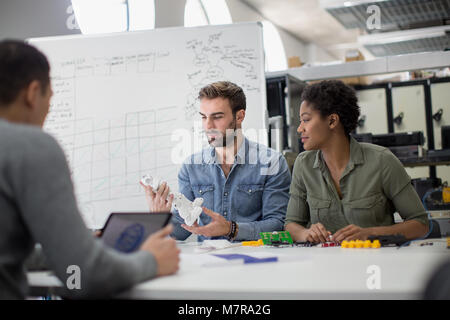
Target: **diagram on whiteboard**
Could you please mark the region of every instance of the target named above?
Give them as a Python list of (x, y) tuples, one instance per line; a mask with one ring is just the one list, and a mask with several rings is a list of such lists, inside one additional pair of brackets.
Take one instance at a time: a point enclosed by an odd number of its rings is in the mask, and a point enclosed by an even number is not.
[[(192, 119), (198, 115), (198, 103), (197, 96), (201, 88), (213, 82), (227, 80), (235, 83), (237, 79), (245, 79), (244, 83), (238, 83), (247, 91), (260, 91), (260, 84), (257, 71), (258, 69), (258, 54), (256, 49), (243, 47), (229, 44), (224, 44), (222, 40), (223, 32), (210, 34), (210, 35), (204, 39), (195, 38), (186, 42), (186, 49), (188, 54), (192, 55), (191, 68), (192, 72), (187, 73), (187, 77), (192, 88), (191, 92), (188, 95), (185, 110), (186, 119)], [(239, 73), (239, 77), (235, 76)]]
[[(142, 191), (137, 183), (143, 173), (151, 171), (161, 173), (171, 185), (177, 185), (176, 172), (170, 160), (171, 146), (168, 142), (171, 138), (173, 115), (176, 107), (167, 107), (163, 108), (156, 108), (156, 111), (146, 111), (130, 113), (121, 118), (100, 122), (93, 119), (80, 119), (46, 125), (46, 129), (51, 133), (64, 129), (64, 133), (55, 134), (64, 150), (72, 172), (77, 199), (81, 206), (87, 207), (94, 202), (119, 200), (124, 197), (142, 197)], [(94, 218), (86, 212), (84, 218), (90, 222)], [(160, 112), (165, 116), (156, 120), (154, 115)]]
[(155, 52), (149, 51), (134, 54), (130, 54), (92, 57), (82, 57), (67, 59), (69, 60), (58, 61), (58, 68), (52, 69), (52, 76), (58, 79), (79, 77), (102, 76), (109, 76), (138, 73), (147, 73), (170, 72), (170, 51)]

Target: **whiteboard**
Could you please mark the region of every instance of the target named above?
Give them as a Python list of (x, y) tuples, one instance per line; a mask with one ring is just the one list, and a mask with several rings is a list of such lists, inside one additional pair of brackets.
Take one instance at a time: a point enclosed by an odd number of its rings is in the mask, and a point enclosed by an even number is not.
[(260, 23), (239, 24), (186, 28), (169, 28), (146, 31), (87, 36), (80, 35), (29, 39), (29, 43), (40, 49), (48, 58), (50, 63), (53, 94), (49, 114), (43, 128), (58, 140), (66, 155), (71, 171), (80, 212), (89, 228), (101, 228), (110, 212), (117, 211), (148, 210), (143, 191), (138, 181), (145, 174), (151, 174), (167, 180), (173, 192), (178, 190), (177, 174), (183, 160), (188, 156), (206, 146), (207, 142), (201, 128), (201, 119), (198, 114), (199, 102), (197, 98), (200, 88), (214, 81), (227, 80), (235, 83), (243, 88), (247, 98), (247, 109), (243, 127), (244, 134), (251, 139), (267, 145), (267, 116), (262, 35), (262, 27)]

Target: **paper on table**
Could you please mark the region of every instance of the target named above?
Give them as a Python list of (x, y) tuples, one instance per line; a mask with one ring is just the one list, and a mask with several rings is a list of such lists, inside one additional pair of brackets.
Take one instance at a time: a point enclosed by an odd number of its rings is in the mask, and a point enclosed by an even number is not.
[(239, 254), (232, 253), (234, 254), (205, 254), (201, 255), (193, 254), (180, 254), (181, 262), (186, 265), (205, 267), (215, 267), (235, 265), (251, 265), (257, 263), (261, 263), (276, 262), (280, 263), (289, 262), (296, 262), (310, 259), (310, 256), (306, 255), (300, 255), (302, 256), (294, 255), (279, 254), (263, 253)]
[(226, 240), (222, 240), (220, 239), (218, 240), (205, 240), (203, 241), (201, 246), (200, 246), (194, 250), (197, 253), (203, 253), (210, 252), (216, 250), (229, 248), (234, 247), (241, 246), (241, 243), (232, 243)]

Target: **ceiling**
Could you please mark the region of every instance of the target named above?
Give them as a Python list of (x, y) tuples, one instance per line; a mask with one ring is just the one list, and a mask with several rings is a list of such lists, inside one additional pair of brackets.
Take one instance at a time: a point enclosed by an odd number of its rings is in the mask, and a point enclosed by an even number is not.
[[(303, 42), (313, 43), (325, 50), (336, 59), (342, 60), (349, 49), (358, 49), (369, 59), (376, 57), (397, 54), (401, 54), (425, 51), (442, 50), (450, 47), (450, 30), (442, 30), (430, 40), (430, 36), (417, 37), (417, 34), (408, 40), (404, 37), (400, 40), (399, 35), (403, 35), (403, 30), (419, 30), (424, 34), (428, 29), (445, 28), (449, 27), (450, 15), (450, 0), (362, 0), (358, 1), (330, 0), (241, 0), (279, 27), (283, 29)], [(366, 11), (370, 4), (379, 6), (381, 19), (380, 29), (367, 30), (366, 23), (371, 13)], [(398, 38), (382, 43), (380, 34), (384, 37), (395, 32)], [(372, 44), (372, 35), (377, 37), (377, 41)], [(365, 43), (358, 42), (358, 37), (364, 39)]]

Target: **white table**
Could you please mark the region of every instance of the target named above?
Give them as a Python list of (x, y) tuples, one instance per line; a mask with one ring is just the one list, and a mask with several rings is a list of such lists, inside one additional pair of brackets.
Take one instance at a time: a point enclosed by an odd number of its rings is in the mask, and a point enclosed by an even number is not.
[[(420, 299), (429, 277), (441, 263), (450, 258), (450, 250), (446, 248), (445, 238), (435, 241), (434, 246), (423, 246), (413, 245), (399, 249), (395, 247), (386, 247), (378, 249), (345, 249), (338, 247), (322, 248), (318, 247), (306, 248), (295, 247), (285, 248), (261, 247), (238, 247), (213, 251), (217, 254), (234, 253), (250, 254), (263, 252), (275, 255), (288, 255), (297, 259), (297, 261), (222, 266), (218, 267), (202, 267), (192, 261), (196, 244), (192, 243), (179, 243), (182, 253), (191, 259), (182, 259), (178, 273), (174, 275), (154, 279), (140, 284), (121, 294), (117, 298), (142, 299), (249, 299), (255, 300), (262, 299)], [(56, 278), (48, 273), (29, 273), (29, 280), (31, 287), (54, 286), (60, 285)], [(370, 266), (376, 266), (380, 276), (380, 289), (375, 288), (369, 289), (366, 281), (376, 276)], [(375, 284), (372, 280), (368, 284)]]

